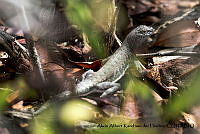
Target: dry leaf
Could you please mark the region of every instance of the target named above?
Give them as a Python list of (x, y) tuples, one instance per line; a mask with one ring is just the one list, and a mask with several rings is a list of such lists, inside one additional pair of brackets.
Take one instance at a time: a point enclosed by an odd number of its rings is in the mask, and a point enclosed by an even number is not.
[(138, 119), (139, 117), (139, 111), (136, 100), (134, 95), (129, 95), (127, 94), (123, 105), (122, 107), (122, 111), (123, 115), (132, 119)]
[(27, 123), (20, 123), (20, 125), (19, 123), (20, 127), (24, 128), (29, 126), (29, 124)]
[(13, 92), (6, 98), (6, 100), (9, 104), (10, 103), (17, 99), (19, 96), (20, 92), (21, 91), (17, 90)]
[(97, 60), (93, 62), (78, 62), (70, 61), (77, 65), (87, 69), (91, 69), (95, 71), (97, 71), (99, 68), (100, 70), (100, 68), (102, 64), (102, 60)]
[(196, 128), (198, 125), (194, 115), (185, 113), (186, 112), (182, 112), (182, 114), (187, 123), (191, 125), (192, 126), (194, 126)]
[(7, 59), (8, 58), (8, 54), (6, 52), (2, 51), (0, 51), (0, 59)]
[(32, 107), (31, 105), (23, 106), (23, 101), (21, 101), (17, 103), (13, 105), (12, 104), (12, 108), (17, 110), (26, 111), (29, 109), (33, 108)]
[(151, 91), (153, 96), (155, 100), (155, 101), (159, 103), (160, 102), (165, 101), (159, 94), (152, 90), (153, 91)]
[(164, 30), (162, 31), (158, 37), (156, 42), (152, 45), (154, 46), (167, 47), (184, 47), (198, 44), (200, 41), (200, 32), (197, 27), (194, 21), (195, 20), (182, 20), (177, 22), (176, 22), (170, 25)]

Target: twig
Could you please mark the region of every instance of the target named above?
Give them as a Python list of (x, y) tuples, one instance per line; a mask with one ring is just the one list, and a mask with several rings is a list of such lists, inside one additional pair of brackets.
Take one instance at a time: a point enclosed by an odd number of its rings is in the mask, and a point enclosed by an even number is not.
[(14, 117), (17, 117), (22, 119), (26, 119), (30, 120), (33, 119), (33, 114), (29, 113), (31, 112), (27, 112), (12, 110), (13, 111), (9, 110), (11, 111), (5, 111), (4, 113)]
[(158, 52), (154, 53), (142, 54), (136, 54), (137, 57), (150, 58), (154, 57), (169, 56), (200, 56), (200, 53), (194, 52), (176, 52), (172, 51), (174, 52), (168, 52), (162, 53)]
[(79, 121), (77, 122), (76, 122), (75, 126), (78, 127), (82, 128), (83, 129), (97, 129), (98, 124), (86, 121)]
[(31, 59), (34, 65), (34, 69), (39, 71), (39, 74), (42, 81), (45, 86), (46, 83), (42, 67), (39, 56), (37, 50), (35, 46), (35, 44), (32, 38), (32, 36), (27, 33), (25, 33), (25, 36), (24, 36), (27, 42), (27, 44), (28, 46)]
[(54, 104), (60, 102), (64, 101), (70, 98), (70, 95), (73, 94), (69, 91), (65, 91), (53, 97), (42, 105), (37, 111), (33, 112), (33, 115), (36, 116), (38, 115), (50, 107), (50, 105), (54, 103)]
[(27, 49), (23, 46), (16, 40), (14, 41), (21, 49), (22, 50), (29, 56), (29, 53)]
[(117, 2), (114, 0), (112, 2), (115, 9), (114, 10), (114, 15), (112, 19), (114, 19), (110, 22), (112, 22), (111, 25), (110, 31), (108, 32), (112, 32), (114, 36), (114, 37), (116, 40), (119, 46), (123, 45), (122, 44), (122, 43), (118, 37), (117, 37), (116, 33), (116, 29), (117, 21), (120, 9), (121, 5), (121, 3), (119, 2)]

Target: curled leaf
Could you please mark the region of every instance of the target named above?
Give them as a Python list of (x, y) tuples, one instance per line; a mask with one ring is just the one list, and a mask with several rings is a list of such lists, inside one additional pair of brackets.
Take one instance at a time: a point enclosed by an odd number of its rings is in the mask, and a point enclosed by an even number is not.
[(183, 20), (176, 22), (170, 25), (165, 29), (161, 32), (153, 46), (168, 47), (185, 47), (195, 45), (199, 43), (200, 41), (200, 32), (195, 23), (194, 20)]

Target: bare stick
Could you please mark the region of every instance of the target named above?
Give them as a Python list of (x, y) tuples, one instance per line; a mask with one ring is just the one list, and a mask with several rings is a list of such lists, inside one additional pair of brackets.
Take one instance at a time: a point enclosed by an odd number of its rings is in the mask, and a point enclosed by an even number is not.
[(161, 52), (154, 53), (142, 54), (136, 54), (137, 57), (150, 58), (154, 57), (167, 56), (200, 56), (200, 53), (194, 52), (176, 52), (172, 51), (174, 52), (159, 53)]
[(46, 83), (42, 67), (38, 53), (36, 49), (35, 44), (31, 36), (32, 35), (30, 35), (26, 33), (25, 36), (26, 41), (27, 39), (27, 44), (28, 46), (31, 59), (34, 65), (34, 68), (39, 71), (40, 76), (43, 83), (43, 84), (47, 84)]

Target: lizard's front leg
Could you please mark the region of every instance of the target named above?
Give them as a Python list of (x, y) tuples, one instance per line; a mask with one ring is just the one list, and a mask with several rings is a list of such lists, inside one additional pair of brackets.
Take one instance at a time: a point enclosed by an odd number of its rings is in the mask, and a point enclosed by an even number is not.
[(96, 86), (99, 90), (103, 90), (107, 89), (108, 90), (104, 91), (100, 97), (102, 98), (109, 95), (113, 94), (120, 89), (120, 84), (119, 83), (109, 82), (103, 82), (96, 85)]
[(86, 71), (82, 76), (82, 80), (86, 80), (85, 79), (92, 76), (94, 72), (94, 71), (90, 69), (91, 70)]

